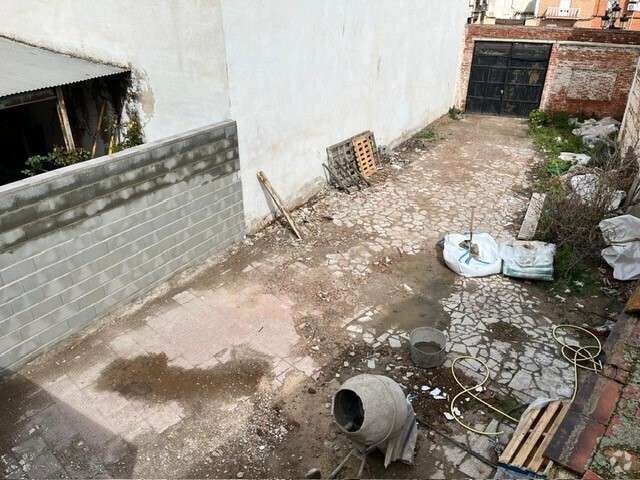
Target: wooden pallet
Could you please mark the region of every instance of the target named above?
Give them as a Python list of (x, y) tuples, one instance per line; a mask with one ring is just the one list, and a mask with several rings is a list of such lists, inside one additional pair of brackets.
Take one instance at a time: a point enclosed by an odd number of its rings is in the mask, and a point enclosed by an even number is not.
[(359, 138), (364, 136), (368, 136), (375, 157), (377, 150), (374, 137), (372, 132), (368, 131), (354, 136), (327, 148), (328, 164), (329, 169), (337, 176), (336, 183), (340, 186), (348, 191), (361, 189), (369, 184), (362, 174), (359, 168), (354, 149), (354, 139)]
[(369, 178), (377, 170), (376, 163), (376, 153), (374, 149), (375, 145), (373, 139), (373, 135), (370, 131), (360, 136), (354, 137), (352, 141), (355, 158), (360, 172), (365, 178)]
[(551, 462), (542, 456), (567, 412), (571, 402), (554, 401), (541, 409), (531, 410), (524, 419), (499, 459), (499, 463), (504, 465), (518, 468), (539, 474), (543, 474)]

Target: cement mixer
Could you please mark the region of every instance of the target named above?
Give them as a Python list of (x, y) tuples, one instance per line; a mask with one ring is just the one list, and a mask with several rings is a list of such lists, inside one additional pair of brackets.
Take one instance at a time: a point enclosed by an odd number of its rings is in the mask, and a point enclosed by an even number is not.
[(385, 376), (362, 374), (347, 380), (334, 395), (332, 401), (332, 416), (339, 429), (355, 443), (355, 447), (332, 473), (331, 478), (335, 477), (353, 454), (362, 460), (358, 476), (360, 479), (366, 463), (366, 455), (378, 447), (385, 455), (385, 467), (395, 460), (413, 465), (417, 431), (416, 416), (401, 387), (393, 380)]

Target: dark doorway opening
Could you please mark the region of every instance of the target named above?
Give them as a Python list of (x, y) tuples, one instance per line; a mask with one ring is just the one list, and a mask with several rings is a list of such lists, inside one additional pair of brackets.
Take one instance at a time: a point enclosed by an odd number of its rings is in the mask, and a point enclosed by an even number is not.
[[(49, 154), (56, 147), (64, 147), (69, 142), (65, 138), (59, 110), (59, 97), (54, 87), (0, 98), (0, 144), (2, 148), (0, 156), (0, 185), (16, 181), (27, 177), (25, 161), (30, 157)], [(71, 141), (74, 147), (80, 147), (91, 152), (96, 157), (107, 154), (110, 146), (111, 140), (108, 130), (110, 119), (119, 119), (123, 109), (130, 81), (130, 73), (122, 73), (65, 85), (58, 88), (59, 95), (63, 96), (68, 119)]]
[(3, 152), (0, 164), (0, 183), (7, 183), (19, 180), (26, 176), (21, 172), (25, 167), (24, 163), (27, 158), (36, 155), (44, 155), (51, 151), (53, 145), (64, 145), (55, 99), (51, 99), (0, 110), (0, 142)]

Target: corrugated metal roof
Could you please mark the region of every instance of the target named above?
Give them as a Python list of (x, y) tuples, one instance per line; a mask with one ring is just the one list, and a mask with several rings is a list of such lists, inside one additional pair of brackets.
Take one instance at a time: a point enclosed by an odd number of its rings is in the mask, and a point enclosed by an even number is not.
[(0, 37), (0, 97), (20, 93), (63, 85), (124, 72), (127, 70), (70, 56), (31, 46)]

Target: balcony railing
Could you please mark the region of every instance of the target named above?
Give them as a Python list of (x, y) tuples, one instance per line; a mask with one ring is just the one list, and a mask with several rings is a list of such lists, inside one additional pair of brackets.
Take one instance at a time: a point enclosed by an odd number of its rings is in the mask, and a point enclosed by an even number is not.
[(546, 11), (545, 16), (547, 18), (572, 19), (576, 19), (580, 17), (580, 8), (570, 8), (552, 7), (548, 7)]

